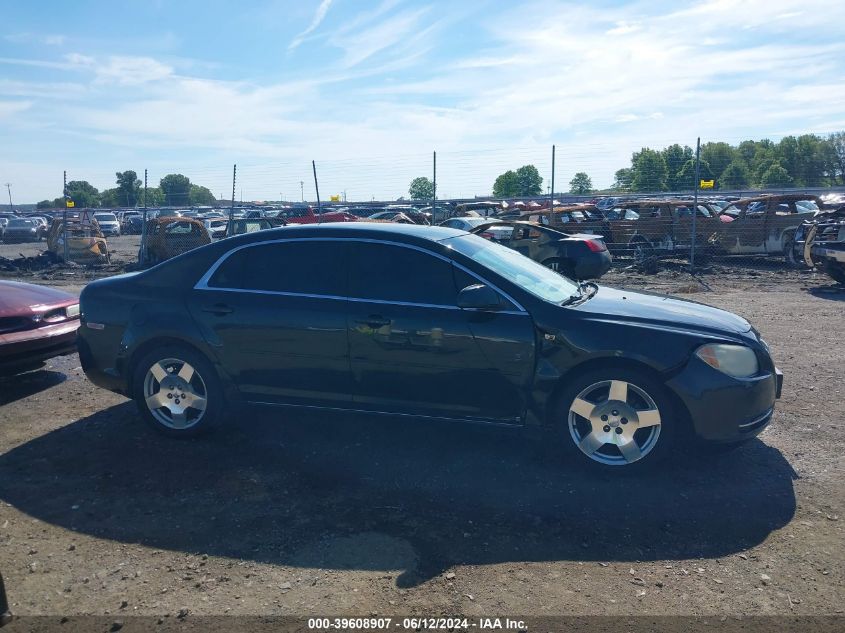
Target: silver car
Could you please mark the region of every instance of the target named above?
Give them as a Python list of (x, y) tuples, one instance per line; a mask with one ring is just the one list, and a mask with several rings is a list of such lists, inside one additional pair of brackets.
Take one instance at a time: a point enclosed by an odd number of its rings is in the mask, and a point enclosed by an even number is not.
[(115, 214), (108, 212), (101, 212), (93, 214), (104, 236), (120, 236), (121, 232), (120, 225)]

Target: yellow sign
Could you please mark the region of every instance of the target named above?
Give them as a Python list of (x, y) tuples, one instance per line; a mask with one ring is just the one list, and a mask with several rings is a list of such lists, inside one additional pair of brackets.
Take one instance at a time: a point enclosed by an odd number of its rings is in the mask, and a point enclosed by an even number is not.
[(66, 203), (66, 207), (69, 208), (73, 208), (75, 205), (74, 201), (70, 200), (67, 200)]
[(700, 180), (700, 188), (703, 189), (713, 189), (715, 184), (715, 180)]
[(335, 202), (340, 201), (340, 195), (331, 195), (330, 197), (330, 201)]

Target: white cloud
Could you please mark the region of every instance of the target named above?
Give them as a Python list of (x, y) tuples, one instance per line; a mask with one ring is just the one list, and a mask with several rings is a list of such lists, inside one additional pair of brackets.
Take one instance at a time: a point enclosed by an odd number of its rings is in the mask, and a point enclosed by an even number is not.
[(0, 119), (6, 118), (29, 109), (32, 105), (32, 102), (28, 101), (0, 101)]
[(111, 56), (106, 64), (97, 65), (95, 69), (97, 81), (103, 83), (115, 83), (123, 85), (133, 85), (151, 82), (166, 78), (173, 73), (173, 68), (150, 57), (133, 57)]
[(305, 38), (317, 29), (324, 19), (332, 3), (332, 0), (321, 0), (313, 17), (312, 21), (306, 29), (298, 34), (291, 42), (288, 47), (289, 51), (296, 48), (303, 42)]

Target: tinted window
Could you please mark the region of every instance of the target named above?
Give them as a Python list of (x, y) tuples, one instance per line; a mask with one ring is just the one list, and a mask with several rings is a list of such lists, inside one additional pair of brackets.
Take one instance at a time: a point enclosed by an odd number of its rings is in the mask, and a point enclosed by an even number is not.
[(344, 244), (340, 242), (301, 241), (260, 244), (236, 251), (225, 260), (210, 279), (208, 285), (215, 288), (232, 288), (336, 296), (344, 296), (346, 269), (344, 258)]
[(432, 255), (409, 248), (380, 243), (353, 243), (350, 248), (350, 297), (388, 301), (456, 306), (456, 291), (450, 263)]

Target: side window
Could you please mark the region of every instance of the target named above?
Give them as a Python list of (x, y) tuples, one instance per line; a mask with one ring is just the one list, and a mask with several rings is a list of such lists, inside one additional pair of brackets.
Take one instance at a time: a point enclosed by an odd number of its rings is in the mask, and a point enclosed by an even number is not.
[(450, 263), (432, 255), (409, 248), (387, 244), (373, 243), (353, 243), (350, 247), (350, 286), (349, 297), (394, 302), (401, 302), (451, 306), (455, 306), (457, 293)]
[(298, 242), (287, 242), (265, 243), (247, 247), (235, 252), (225, 260), (210, 279), (208, 285), (213, 288), (228, 288), (318, 295), (345, 296), (345, 242), (302, 241)]

